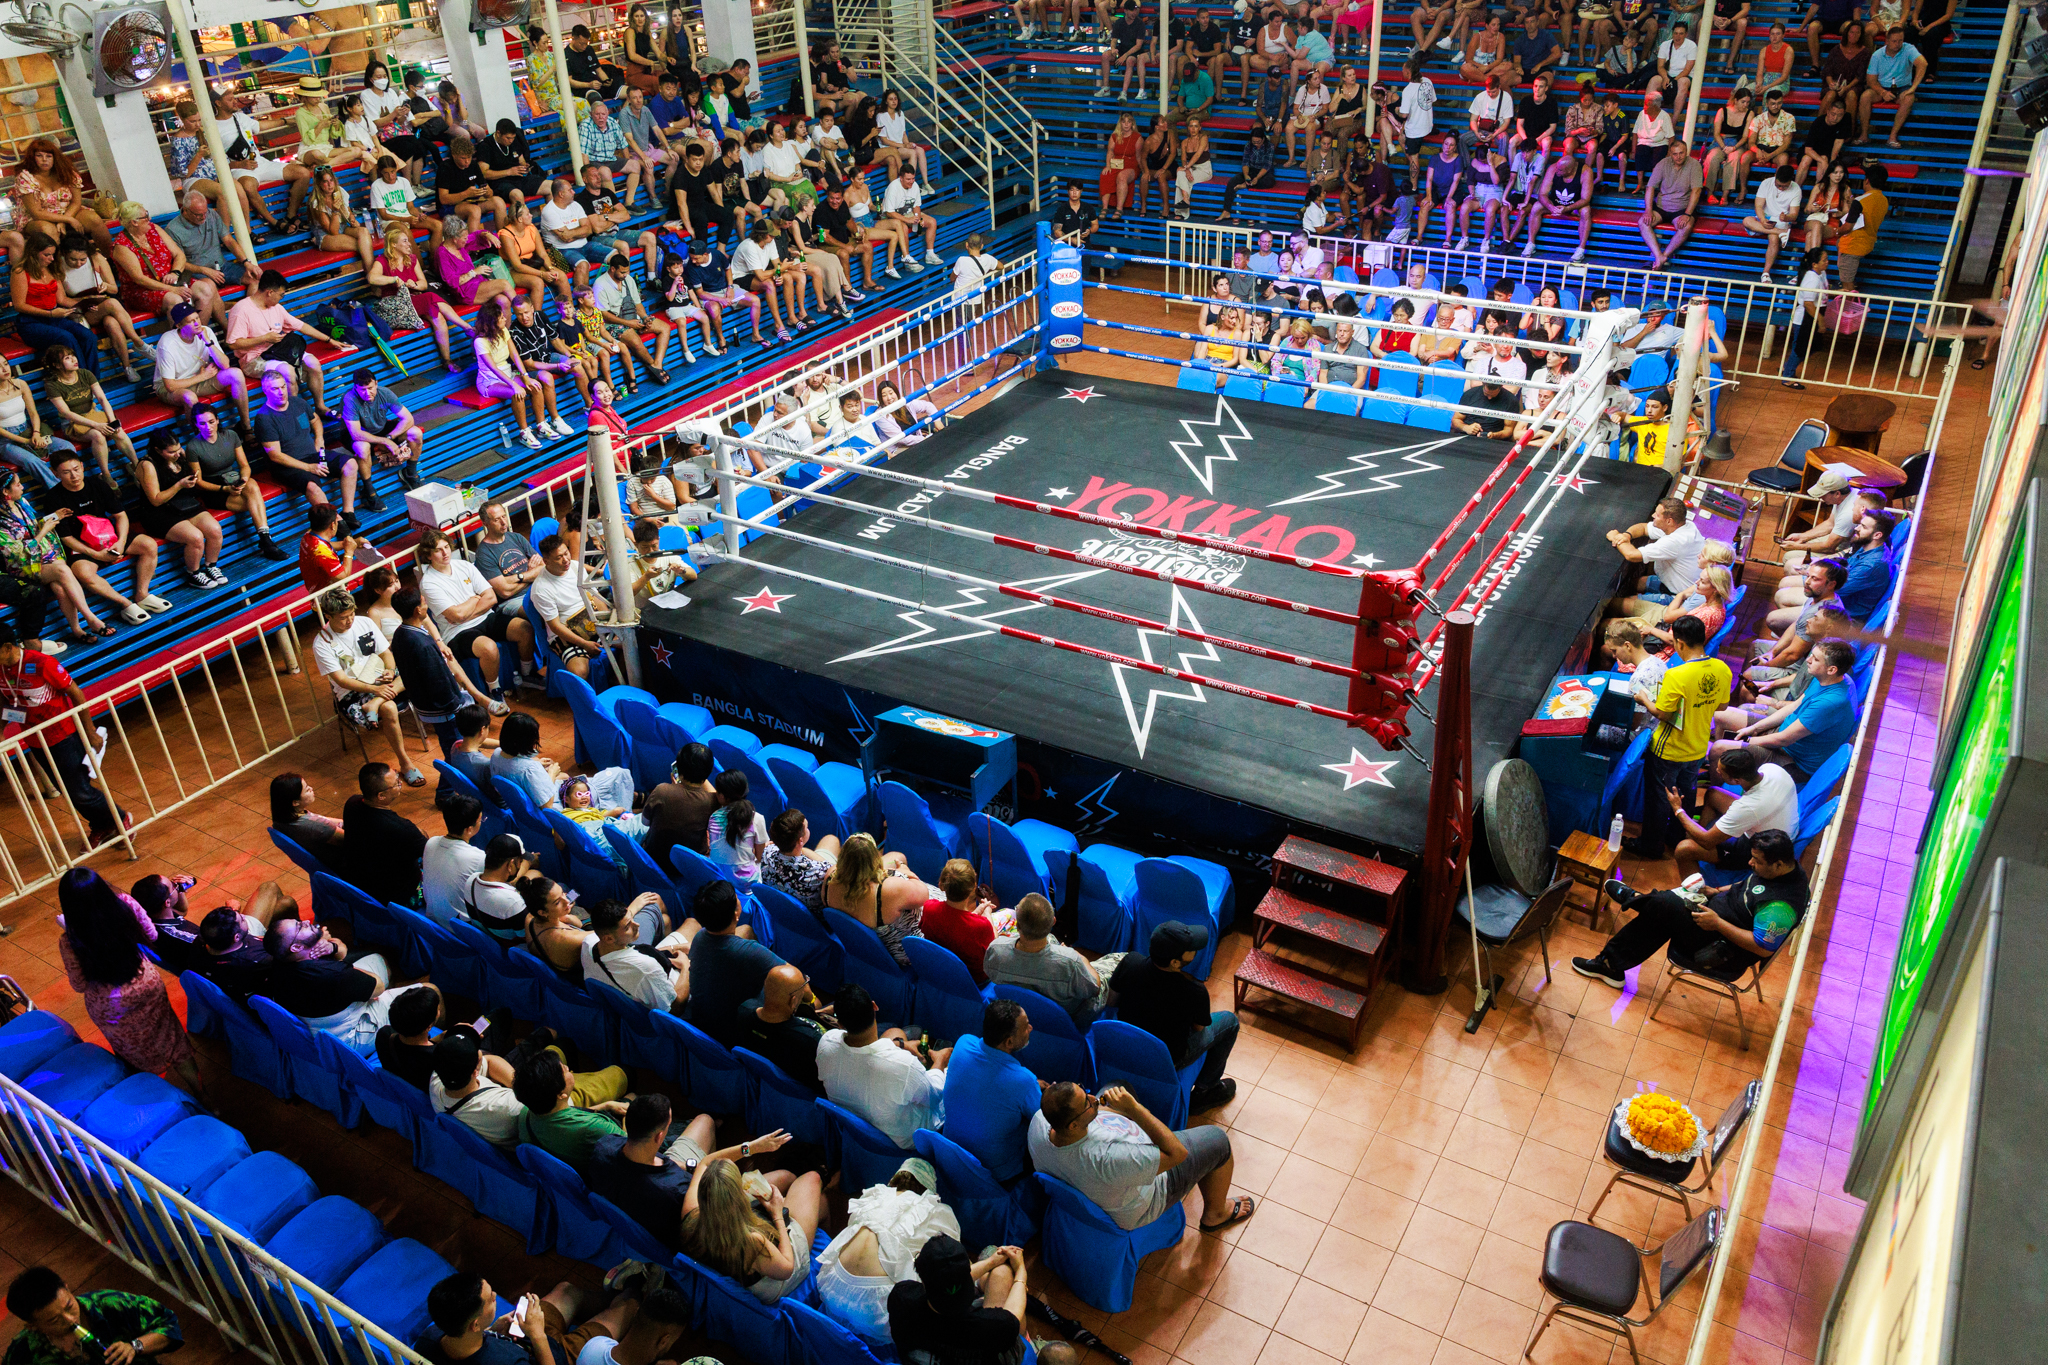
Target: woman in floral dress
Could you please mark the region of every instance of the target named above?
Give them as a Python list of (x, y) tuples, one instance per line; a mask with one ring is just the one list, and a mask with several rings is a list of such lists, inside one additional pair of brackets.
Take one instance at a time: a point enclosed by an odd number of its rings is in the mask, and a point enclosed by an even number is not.
[(128, 895), (116, 891), (91, 869), (73, 868), (59, 882), (62, 933), (58, 945), (70, 986), (84, 997), (88, 1017), (100, 1029), (113, 1053), (138, 1071), (174, 1074), (180, 1084), (196, 1095), (203, 1094), (203, 1084), (185, 1028), (173, 1008), (158, 965), (141, 951), (140, 944), (156, 939), (157, 930), (142, 907)]

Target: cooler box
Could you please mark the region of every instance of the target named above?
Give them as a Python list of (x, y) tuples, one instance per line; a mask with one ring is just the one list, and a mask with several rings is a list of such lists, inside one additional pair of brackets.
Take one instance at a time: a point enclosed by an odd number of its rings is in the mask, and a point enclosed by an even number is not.
[(479, 487), (460, 488), (437, 482), (428, 482), (406, 492), (406, 505), (410, 520), (418, 525), (448, 529), (470, 517), (487, 499), (487, 490)]
[(1574, 828), (1604, 835), (1608, 831), (1599, 827), (1601, 797), (1631, 738), (1634, 707), (1628, 674), (1602, 672), (1565, 674), (1556, 677), (1530, 720), (1523, 727), (1518, 754), (1538, 772), (1545, 794), (1552, 845), (1560, 844)]

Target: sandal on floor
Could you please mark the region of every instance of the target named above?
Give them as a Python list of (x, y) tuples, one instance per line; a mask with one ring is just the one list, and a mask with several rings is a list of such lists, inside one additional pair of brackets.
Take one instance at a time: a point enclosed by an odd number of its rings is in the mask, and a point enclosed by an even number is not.
[(1986, 361), (1980, 358), (1970, 361), (1972, 370), (1980, 370), (1985, 367)]
[(1248, 1219), (1252, 1216), (1255, 1210), (1255, 1204), (1251, 1195), (1235, 1196), (1229, 1206), (1230, 1216), (1221, 1222), (1213, 1224), (1205, 1222), (1199, 1224), (1200, 1231), (1207, 1233), (1219, 1232)]

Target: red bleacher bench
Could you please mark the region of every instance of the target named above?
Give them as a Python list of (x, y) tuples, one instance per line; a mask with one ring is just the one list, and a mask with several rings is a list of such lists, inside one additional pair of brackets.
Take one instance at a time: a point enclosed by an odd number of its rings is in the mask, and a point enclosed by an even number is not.
[(998, 0), (970, 0), (970, 2), (950, 6), (934, 11), (934, 19), (951, 20), (962, 19), (1002, 10), (1007, 7)]

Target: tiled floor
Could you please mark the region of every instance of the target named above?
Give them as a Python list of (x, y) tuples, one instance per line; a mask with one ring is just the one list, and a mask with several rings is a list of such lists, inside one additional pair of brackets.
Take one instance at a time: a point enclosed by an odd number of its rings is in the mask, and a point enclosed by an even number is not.
[[(1112, 1319), (1081, 1305), (1042, 1269), (1031, 1281), (1141, 1365), (1388, 1365), (1516, 1360), (1538, 1312), (1540, 1244), (1552, 1223), (1589, 1210), (1608, 1178), (1598, 1150), (1609, 1110), (1647, 1084), (1715, 1113), (1763, 1070), (1764, 1042), (1742, 1051), (1726, 1004), (1679, 990), (1648, 1019), (1662, 964), (1655, 960), (1620, 994), (1571, 975), (1565, 960), (1599, 943), (1577, 914), (1551, 943), (1552, 979), (1532, 951), (1502, 958), (1508, 995), (1475, 1035), (1464, 1032), (1469, 980), (1434, 998), (1384, 991), (1357, 1052), (1261, 1015), (1249, 1016), (1231, 1068), (1240, 1094), (1218, 1118), (1232, 1130), (1238, 1187), (1261, 1200), (1256, 1217), (1218, 1237), (1195, 1232), (1143, 1264), (1135, 1305)], [(1868, 760), (1880, 782), (1859, 782), (1839, 884), (1827, 889), (1749, 1199), (1736, 1221), (1731, 1268), (1707, 1358), (1764, 1365), (1807, 1360), (1860, 1210), (1840, 1189), (1918, 825), (1940, 663), (1896, 654)], [(515, 1238), (412, 1169), (402, 1143), (372, 1126), (347, 1134), (307, 1107), (283, 1106), (229, 1076), (222, 1056), (206, 1056), (210, 1098), (253, 1142), (307, 1163), (327, 1192), (347, 1194), (506, 1291), (565, 1278), (591, 1283), (587, 1268), (527, 1258)], [(361, 760), (326, 732), (141, 836), (142, 862), (101, 859), (110, 876), (183, 868), (202, 879), (191, 902), (206, 907), (271, 875), (304, 886), (264, 836), (267, 778), (288, 768), (309, 775), (335, 813)], [(1944, 640), (1983, 430), (1986, 376), (1964, 371), (1922, 520), (1902, 631), (1910, 640)], [(88, 1282), (101, 1282), (108, 1258), (0, 1182), (0, 1277), (45, 1254)], [(17, 933), (0, 943), (0, 969), (91, 1034), (59, 968), (48, 896), (8, 907)], [(1770, 461), (1785, 431), (1817, 407), (1816, 396), (1752, 385), (1723, 404), (1743, 468)], [(1701, 1303), (1696, 1283), (1640, 1339), (1645, 1356), (1672, 1365), (1683, 1358)], [(1543, 1362), (1626, 1361), (1626, 1348), (1560, 1323), (1537, 1352)], [(1670, 1231), (1676, 1215), (1626, 1192), (1606, 1201), (1599, 1221), (1639, 1237)], [(547, 752), (568, 756), (567, 708), (540, 703)], [(1246, 939), (1228, 937), (1209, 984), (1220, 1008)], [(1139, 375), (1147, 367), (1101, 357), (1078, 357), (1078, 370)], [(401, 809), (434, 829), (429, 792), (407, 794)], [(1135, 320), (1157, 320), (1153, 300), (1117, 300)], [(1670, 865), (1632, 870), (1640, 885), (1671, 880)], [(1900, 421), (1893, 454), (1911, 450), (1912, 417)], [(1768, 979), (1772, 1002), (1783, 1000), (1789, 963)], [(187, 1353), (202, 1362), (227, 1354), (215, 1341)], [(1124, 333), (1123, 346), (1165, 345)]]

